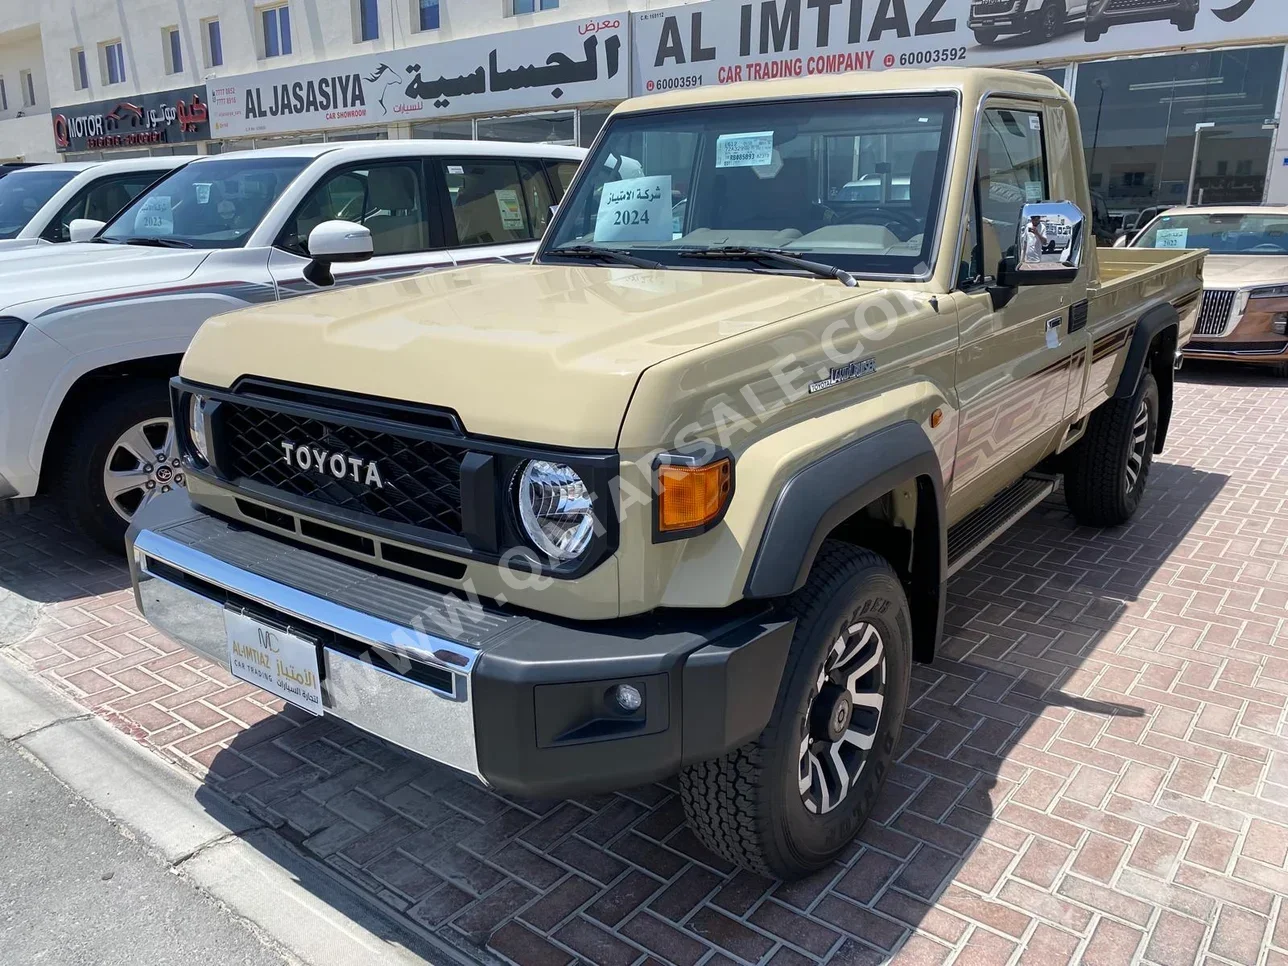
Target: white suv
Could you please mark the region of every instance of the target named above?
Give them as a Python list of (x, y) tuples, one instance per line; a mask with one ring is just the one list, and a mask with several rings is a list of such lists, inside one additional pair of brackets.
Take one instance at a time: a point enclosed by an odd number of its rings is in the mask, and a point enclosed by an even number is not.
[(199, 158), (150, 187), (105, 225), (81, 220), (72, 225), (73, 236), (97, 233), (90, 241), (0, 254), (0, 510), (45, 489), (61, 496), (68, 518), (105, 546), (120, 551), (127, 521), (154, 495), (184, 484), (171, 428), (167, 383), (199, 325), (215, 315), (255, 303), (486, 260), (528, 261), (585, 151), (548, 145), (445, 141), (381, 141), (287, 147)]
[(1072, 22), (1082, 20), (1087, 14), (1089, 0), (972, 0), (970, 7), (969, 25), (979, 43), (992, 46), (1004, 35), (1028, 34), (1042, 40), (1053, 40)]
[(190, 157), (152, 157), (111, 161), (58, 163), (34, 166), (14, 172), (0, 181), (0, 252), (70, 241), (70, 223), (77, 219), (107, 220), (155, 181), (194, 159)]

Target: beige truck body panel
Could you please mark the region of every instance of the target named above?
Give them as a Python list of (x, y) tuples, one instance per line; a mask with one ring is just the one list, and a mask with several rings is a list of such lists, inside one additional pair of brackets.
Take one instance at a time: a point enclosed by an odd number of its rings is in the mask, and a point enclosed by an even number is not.
[[(720, 607), (739, 601), (774, 502), (793, 474), (846, 444), (908, 419), (924, 428), (943, 476), (947, 524), (956, 521), (1075, 438), (1082, 419), (1111, 395), (1124, 368), (1135, 322), (1156, 305), (1179, 305), (1182, 345), (1194, 328), (1203, 253), (1096, 250), (1092, 241), (1079, 278), (1070, 284), (1025, 287), (1002, 311), (994, 311), (988, 293), (957, 290), (965, 208), (973, 175), (983, 104), (1041, 109), (1047, 123), (1050, 194), (1091, 210), (1076, 114), (1067, 94), (1040, 76), (996, 70), (935, 70), (835, 76), (680, 92), (627, 101), (618, 113), (744, 100), (950, 90), (960, 98), (934, 264), (922, 280), (894, 282), (860, 279), (856, 289), (812, 278), (739, 272), (552, 265), (475, 267), (329, 293), (227, 315), (206, 323), (182, 363), (183, 379), (225, 389), (247, 375), (453, 409), (469, 432), (518, 442), (619, 452), (623, 493), (618, 551), (611, 559), (579, 579), (539, 580), (469, 561), (463, 579), (441, 581), (562, 617), (598, 619), (668, 607)], [(654, 543), (649, 500), (653, 454), (699, 439), (717, 440), (736, 459), (736, 491), (723, 522), (699, 537)], [(838, 355), (870, 364), (871, 374), (826, 391), (809, 393)], [(194, 479), (193, 500), (232, 518), (242, 516), (230, 492)], [(1049, 346), (1045, 324), (1087, 301), (1086, 327)]]

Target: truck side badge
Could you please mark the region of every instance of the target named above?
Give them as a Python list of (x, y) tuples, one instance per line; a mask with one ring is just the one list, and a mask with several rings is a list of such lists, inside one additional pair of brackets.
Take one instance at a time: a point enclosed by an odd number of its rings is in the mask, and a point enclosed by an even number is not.
[(807, 391), (811, 394), (827, 390), (872, 373), (876, 371), (875, 359), (869, 358), (849, 363), (842, 367), (830, 369), (826, 378), (810, 384)]

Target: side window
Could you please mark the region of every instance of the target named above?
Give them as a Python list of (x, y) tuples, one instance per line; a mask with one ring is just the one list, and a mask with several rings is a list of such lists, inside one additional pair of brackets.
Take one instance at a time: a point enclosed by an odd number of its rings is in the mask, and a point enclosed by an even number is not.
[(447, 186), (451, 199), (459, 246), (465, 247), (481, 245), (515, 243), (533, 240), (538, 237), (527, 209), (525, 183), (515, 160), (489, 159), (445, 160)]
[(979, 192), (986, 271), (989, 275), (995, 270), (988, 261), (995, 237), (996, 248), (1005, 256), (1014, 255), (1023, 205), (1048, 200), (1048, 182), (1043, 143), (1042, 112), (990, 107), (984, 113), (979, 163)]
[(278, 240), (278, 246), (297, 254), (306, 255), (308, 235), (317, 225), (329, 220), (345, 220), (365, 226), (371, 231), (374, 256), (405, 254), (423, 251), (429, 248), (429, 229), (420, 174), (420, 166), (417, 162), (381, 164), (331, 173), (312, 190), (285, 226)]
[(100, 179), (83, 189), (63, 208), (42, 233), (42, 238), (49, 241), (61, 243), (69, 240), (69, 227), (72, 220), (84, 218), (106, 222), (161, 176), (162, 172), (148, 172), (140, 171)]
[(524, 190), (524, 198), (536, 236), (540, 237), (545, 231), (551, 219), (551, 209), (556, 203), (541, 162), (520, 160), (519, 164)]
[(978, 285), (983, 275), (987, 274), (984, 269), (983, 251), (980, 246), (980, 235), (975, 193), (972, 189), (968, 194), (964, 212), (964, 232), (958, 276), (958, 287), (964, 289)]
[(555, 203), (561, 202), (580, 166), (577, 162), (569, 161), (553, 161), (547, 163), (558, 197)]

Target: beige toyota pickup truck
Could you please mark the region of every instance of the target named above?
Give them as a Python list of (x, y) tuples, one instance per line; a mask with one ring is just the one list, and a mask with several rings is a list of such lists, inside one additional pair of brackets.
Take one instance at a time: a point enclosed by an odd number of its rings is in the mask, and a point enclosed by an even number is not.
[(680, 92), (629, 101), (616, 109), (561, 205), (532, 266), (488, 265), (405, 279), (222, 315), (202, 327), (171, 387), (189, 490), (152, 501), (127, 536), (139, 605), (150, 620), (195, 652), (311, 713), (336, 716), (504, 793), (561, 797), (622, 789), (678, 775), (691, 827), (711, 849), (751, 870), (791, 878), (822, 867), (850, 842), (873, 807), (898, 745), (913, 663), (935, 659), (948, 578), (1059, 484), (1077, 522), (1114, 527), (1133, 517), (1169, 428), (1175, 365), (1198, 312), (1202, 252), (1097, 249), (1085, 217), (1091, 205), (1075, 107), (1056, 84), (1029, 73), (939, 70), (816, 78)]

